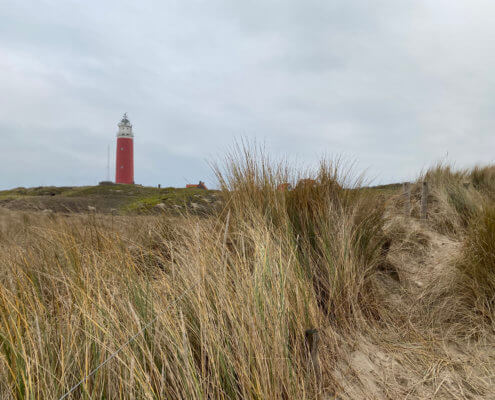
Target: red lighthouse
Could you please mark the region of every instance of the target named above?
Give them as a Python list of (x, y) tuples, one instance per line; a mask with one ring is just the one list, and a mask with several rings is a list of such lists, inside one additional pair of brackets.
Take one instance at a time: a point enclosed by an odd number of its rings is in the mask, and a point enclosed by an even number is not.
[(116, 161), (116, 175), (115, 182), (118, 184), (134, 184), (134, 171), (133, 148), (133, 137), (132, 126), (127, 117), (127, 113), (124, 113), (122, 120), (118, 125), (119, 129), (117, 136)]

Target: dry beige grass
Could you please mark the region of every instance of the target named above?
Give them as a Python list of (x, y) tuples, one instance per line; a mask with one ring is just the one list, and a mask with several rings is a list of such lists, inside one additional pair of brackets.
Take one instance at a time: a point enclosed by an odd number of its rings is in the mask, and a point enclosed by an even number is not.
[[(312, 176), (319, 184), (286, 193), (276, 191), (277, 184), (298, 176), (287, 167), (271, 164), (264, 156), (243, 151), (230, 158), (225, 169), (216, 169), (224, 189), (225, 210), (219, 215), (208, 217), (122, 217), (24, 213), (0, 210), (0, 399), (46, 399), (59, 397), (154, 318), (155, 322), (68, 398), (115, 399), (433, 399), (495, 399), (495, 342), (490, 308), (476, 309), (471, 306), (490, 294), (473, 292), (473, 285), (466, 286), (467, 255), (475, 242), (475, 227), (483, 209), (478, 202), (491, 202), (491, 174), (481, 169), (458, 176), (442, 167), (428, 172), (433, 186), (429, 222), (420, 222), (414, 216), (420, 198), (413, 196), (413, 218), (401, 216), (400, 194), (378, 195), (372, 191), (346, 189), (352, 184), (347, 174), (327, 163)], [(318, 327), (321, 335), (319, 358), (323, 377), (319, 385), (309, 364), (305, 341), (305, 330)], [(462, 184), (467, 179), (474, 183), (469, 189)]]

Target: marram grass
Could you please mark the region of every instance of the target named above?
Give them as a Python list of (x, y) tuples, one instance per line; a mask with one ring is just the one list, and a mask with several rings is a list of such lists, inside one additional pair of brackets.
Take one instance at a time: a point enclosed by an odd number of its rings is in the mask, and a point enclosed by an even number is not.
[[(332, 372), (355, 335), (402, 331), (404, 339), (413, 335), (404, 322), (413, 319), (400, 308), (390, 311), (384, 288), (389, 242), (399, 239), (386, 232), (385, 225), (394, 200), (361, 188), (362, 180), (353, 180), (343, 167), (326, 162), (312, 174), (299, 175), (285, 164), (275, 164), (263, 155), (242, 148), (228, 158), (224, 167), (215, 169), (222, 188), (223, 209), (214, 215), (169, 217), (157, 216), (49, 215), (0, 211), (0, 399), (57, 399), (150, 322), (156, 321), (69, 396), (74, 399), (307, 399), (326, 398), (343, 386)], [(480, 208), (474, 203), (482, 193), (475, 187), (467, 188), (466, 217), (448, 197), (452, 179), (445, 180), (437, 170), (438, 191), (433, 194), (440, 210), (431, 222), (444, 227), (443, 212), (456, 218), (446, 230), (466, 236), (464, 272), (485, 283), (483, 299), (492, 297), (492, 261), (490, 208)], [(316, 327), (321, 333), (321, 382), (309, 365), (304, 331)], [(476, 171), (476, 184), (488, 193), (486, 176)], [(279, 183), (291, 182), (296, 189), (287, 193), (277, 189)], [(298, 178), (312, 178), (316, 184), (297, 185)]]

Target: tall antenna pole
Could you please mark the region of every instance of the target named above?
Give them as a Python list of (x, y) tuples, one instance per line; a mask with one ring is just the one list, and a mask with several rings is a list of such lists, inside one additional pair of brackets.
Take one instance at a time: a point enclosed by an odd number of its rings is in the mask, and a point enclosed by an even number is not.
[(107, 148), (107, 181), (110, 181), (110, 145), (108, 145)]

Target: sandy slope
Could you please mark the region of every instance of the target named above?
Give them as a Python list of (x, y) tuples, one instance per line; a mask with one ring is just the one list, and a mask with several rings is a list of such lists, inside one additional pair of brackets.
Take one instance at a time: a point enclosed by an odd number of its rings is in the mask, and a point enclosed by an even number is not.
[(399, 239), (393, 241), (387, 258), (397, 270), (396, 280), (388, 276), (383, 277), (383, 292), (390, 310), (390, 317), (382, 326), (370, 328), (357, 335), (351, 344), (343, 342), (334, 370), (329, 375), (338, 389), (323, 397), (331, 399), (495, 399), (495, 343), (493, 333), (481, 337), (466, 339), (464, 335), (459, 335), (454, 313), (450, 319), (448, 315), (450, 306), (455, 307), (454, 301), (441, 292), (451, 286), (455, 271), (453, 263), (460, 250), (460, 240), (439, 233), (431, 229), (428, 223), (396, 215), (390, 215), (387, 227), (390, 235)]

